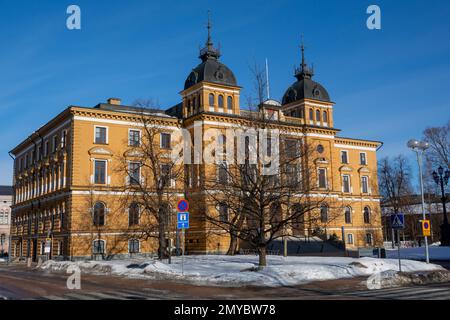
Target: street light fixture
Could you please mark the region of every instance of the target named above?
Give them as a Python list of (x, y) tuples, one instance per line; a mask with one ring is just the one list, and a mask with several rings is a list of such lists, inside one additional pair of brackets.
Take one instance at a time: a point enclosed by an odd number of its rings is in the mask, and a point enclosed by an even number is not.
[(443, 223), (440, 228), (441, 228), (441, 246), (450, 246), (450, 227), (447, 216), (446, 207), (446, 200), (445, 187), (448, 183), (450, 176), (450, 171), (446, 169), (444, 175), (444, 169), (440, 166), (437, 173), (435, 170), (432, 174), (435, 182), (439, 187), (440, 185), (441, 193), (442, 197), (441, 197), (443, 208), (443, 214), (444, 216)]
[[(424, 151), (429, 148), (429, 143), (428, 143), (424, 141), (420, 141), (415, 139), (412, 139), (408, 141), (407, 146), (411, 149), (416, 153), (419, 170), (420, 182), (421, 191), (422, 209), (422, 216), (423, 220), (426, 220), (425, 210), (424, 189), (423, 185), (422, 162), (422, 156)], [(425, 246), (426, 262), (429, 263), (429, 254), (428, 241), (428, 237), (424, 237), (425, 242)]]

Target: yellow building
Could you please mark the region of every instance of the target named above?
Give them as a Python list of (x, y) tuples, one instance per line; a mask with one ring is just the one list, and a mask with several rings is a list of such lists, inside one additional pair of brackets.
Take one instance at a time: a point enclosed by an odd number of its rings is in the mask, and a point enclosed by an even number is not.
[[(158, 247), (157, 238), (142, 237), (141, 220), (131, 205), (124, 205), (130, 178), (119, 164), (124, 160), (131, 164), (134, 155), (128, 151), (140, 141), (143, 131), (141, 108), (122, 105), (120, 99), (113, 98), (94, 107), (70, 106), (10, 151), (15, 156), (14, 171), (14, 203), (12, 207), (12, 256), (36, 258), (48, 255), (52, 258), (81, 259), (99, 255), (103, 257), (127, 257), (131, 254), (148, 255), (155, 254)], [(316, 182), (315, 193), (327, 198), (320, 211), (334, 208), (338, 213), (333, 221), (321, 221), (326, 236), (344, 237), (348, 248), (382, 245), (381, 217), (377, 181), (377, 167), (376, 152), (381, 142), (340, 137), (333, 120), (334, 104), (323, 86), (312, 80), (313, 72), (305, 63), (302, 48), (302, 62), (296, 73), (296, 82), (287, 89), (281, 104), (273, 100), (265, 101), (259, 112), (266, 112), (271, 116), (270, 127), (279, 129), (285, 138), (302, 139), (314, 147), (313, 172)], [(220, 53), (213, 45), (209, 34), (206, 46), (200, 53), (201, 62), (189, 75), (181, 92), (181, 103), (164, 111), (146, 109), (145, 118), (160, 129), (158, 147), (161, 155), (175, 148), (174, 133), (184, 128), (194, 135), (195, 125), (199, 125), (204, 132), (210, 129), (221, 131), (234, 126), (245, 126), (254, 113), (241, 107), (239, 86), (233, 72), (219, 61)], [(173, 218), (168, 223), (172, 225), (176, 215), (176, 201), (184, 197), (190, 201), (191, 227), (187, 232), (185, 245), (188, 253), (225, 252), (229, 241), (227, 234), (219, 235), (209, 233), (210, 226), (205, 219), (205, 210), (215, 211), (205, 189), (205, 179), (217, 174), (217, 165), (204, 163), (184, 167), (183, 177), (170, 185), (169, 211)], [(290, 233), (311, 234), (311, 226), (305, 226)], [(174, 228), (167, 237), (177, 239)]]

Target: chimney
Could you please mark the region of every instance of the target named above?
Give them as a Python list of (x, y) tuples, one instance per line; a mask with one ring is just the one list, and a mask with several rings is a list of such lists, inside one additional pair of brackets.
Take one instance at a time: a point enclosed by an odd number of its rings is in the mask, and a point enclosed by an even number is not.
[(119, 98), (109, 98), (107, 101), (108, 104), (113, 105), (121, 105), (121, 99)]

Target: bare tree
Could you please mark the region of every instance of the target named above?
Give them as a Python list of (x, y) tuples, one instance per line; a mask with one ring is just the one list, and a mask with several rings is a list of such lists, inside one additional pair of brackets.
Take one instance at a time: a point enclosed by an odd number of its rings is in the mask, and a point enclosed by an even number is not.
[(155, 104), (150, 100), (139, 100), (134, 104), (139, 107), (138, 120), (136, 124), (136, 131), (140, 131), (140, 135), (130, 136), (130, 141), (127, 141), (128, 148), (123, 155), (119, 155), (117, 171), (125, 174), (125, 183), (124, 190), (126, 195), (122, 200), (122, 206), (136, 215), (129, 222), (129, 227), (143, 239), (156, 238), (158, 242), (158, 259), (163, 259), (171, 255), (167, 250), (167, 241), (173, 228), (174, 221), (172, 208), (180, 192), (183, 192), (183, 166), (178, 164), (177, 160), (172, 157), (171, 142), (172, 132), (162, 125), (157, 116), (163, 116), (163, 110), (160, 115), (157, 110), (150, 108)]
[(445, 126), (439, 127), (430, 127), (424, 130), (423, 134), (424, 140), (430, 144), (430, 148), (426, 154), (426, 159), (432, 166), (436, 167), (441, 166), (445, 167), (450, 168), (450, 119)]
[(397, 213), (408, 204), (408, 197), (413, 194), (411, 183), (411, 170), (407, 160), (404, 156), (400, 155), (392, 159), (386, 157), (380, 160), (378, 169), (379, 179), (380, 193), (383, 197), (383, 201), (391, 206), (394, 212)]
[[(206, 211), (207, 221), (216, 227), (227, 232), (230, 236), (230, 246), (227, 254), (234, 254), (239, 239), (259, 253), (259, 267), (267, 266), (266, 251), (269, 244), (276, 239), (292, 234), (294, 229), (316, 226), (321, 217), (318, 213), (326, 198), (327, 190), (318, 190), (313, 158), (315, 149), (305, 140), (278, 133), (276, 122), (281, 115), (281, 110), (266, 107), (263, 102), (265, 84), (262, 69), (256, 65), (252, 70), (255, 81), (258, 105), (258, 110), (240, 112), (246, 118), (239, 129), (225, 135), (218, 133), (215, 150), (225, 157), (216, 157), (216, 174), (209, 175), (205, 182), (205, 189), (218, 211)], [(233, 157), (229, 157), (230, 150), (237, 150)], [(331, 220), (331, 215), (328, 211), (326, 220)], [(255, 100), (249, 98), (250, 103)]]

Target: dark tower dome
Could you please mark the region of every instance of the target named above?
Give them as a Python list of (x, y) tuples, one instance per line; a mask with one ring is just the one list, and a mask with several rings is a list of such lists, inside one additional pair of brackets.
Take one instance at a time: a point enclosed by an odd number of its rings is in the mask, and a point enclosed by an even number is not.
[(310, 99), (322, 101), (327, 102), (331, 102), (329, 95), (326, 89), (320, 84), (316, 82), (311, 79), (314, 74), (314, 70), (307, 65), (305, 61), (304, 52), (304, 47), (303, 42), (301, 46), (302, 54), (302, 62), (300, 67), (296, 69), (295, 76), (298, 80), (290, 86), (286, 91), (284, 95), (282, 100), (282, 104), (285, 105), (297, 101), (304, 99)]
[(201, 49), (199, 58), (202, 60), (202, 63), (195, 67), (186, 79), (184, 89), (186, 89), (202, 81), (206, 81), (226, 85), (237, 86), (237, 81), (232, 71), (225, 65), (217, 60), (221, 57), (220, 50), (214, 47), (211, 38), (211, 24), (208, 18), (208, 38), (206, 42), (206, 46), (202, 49)]

